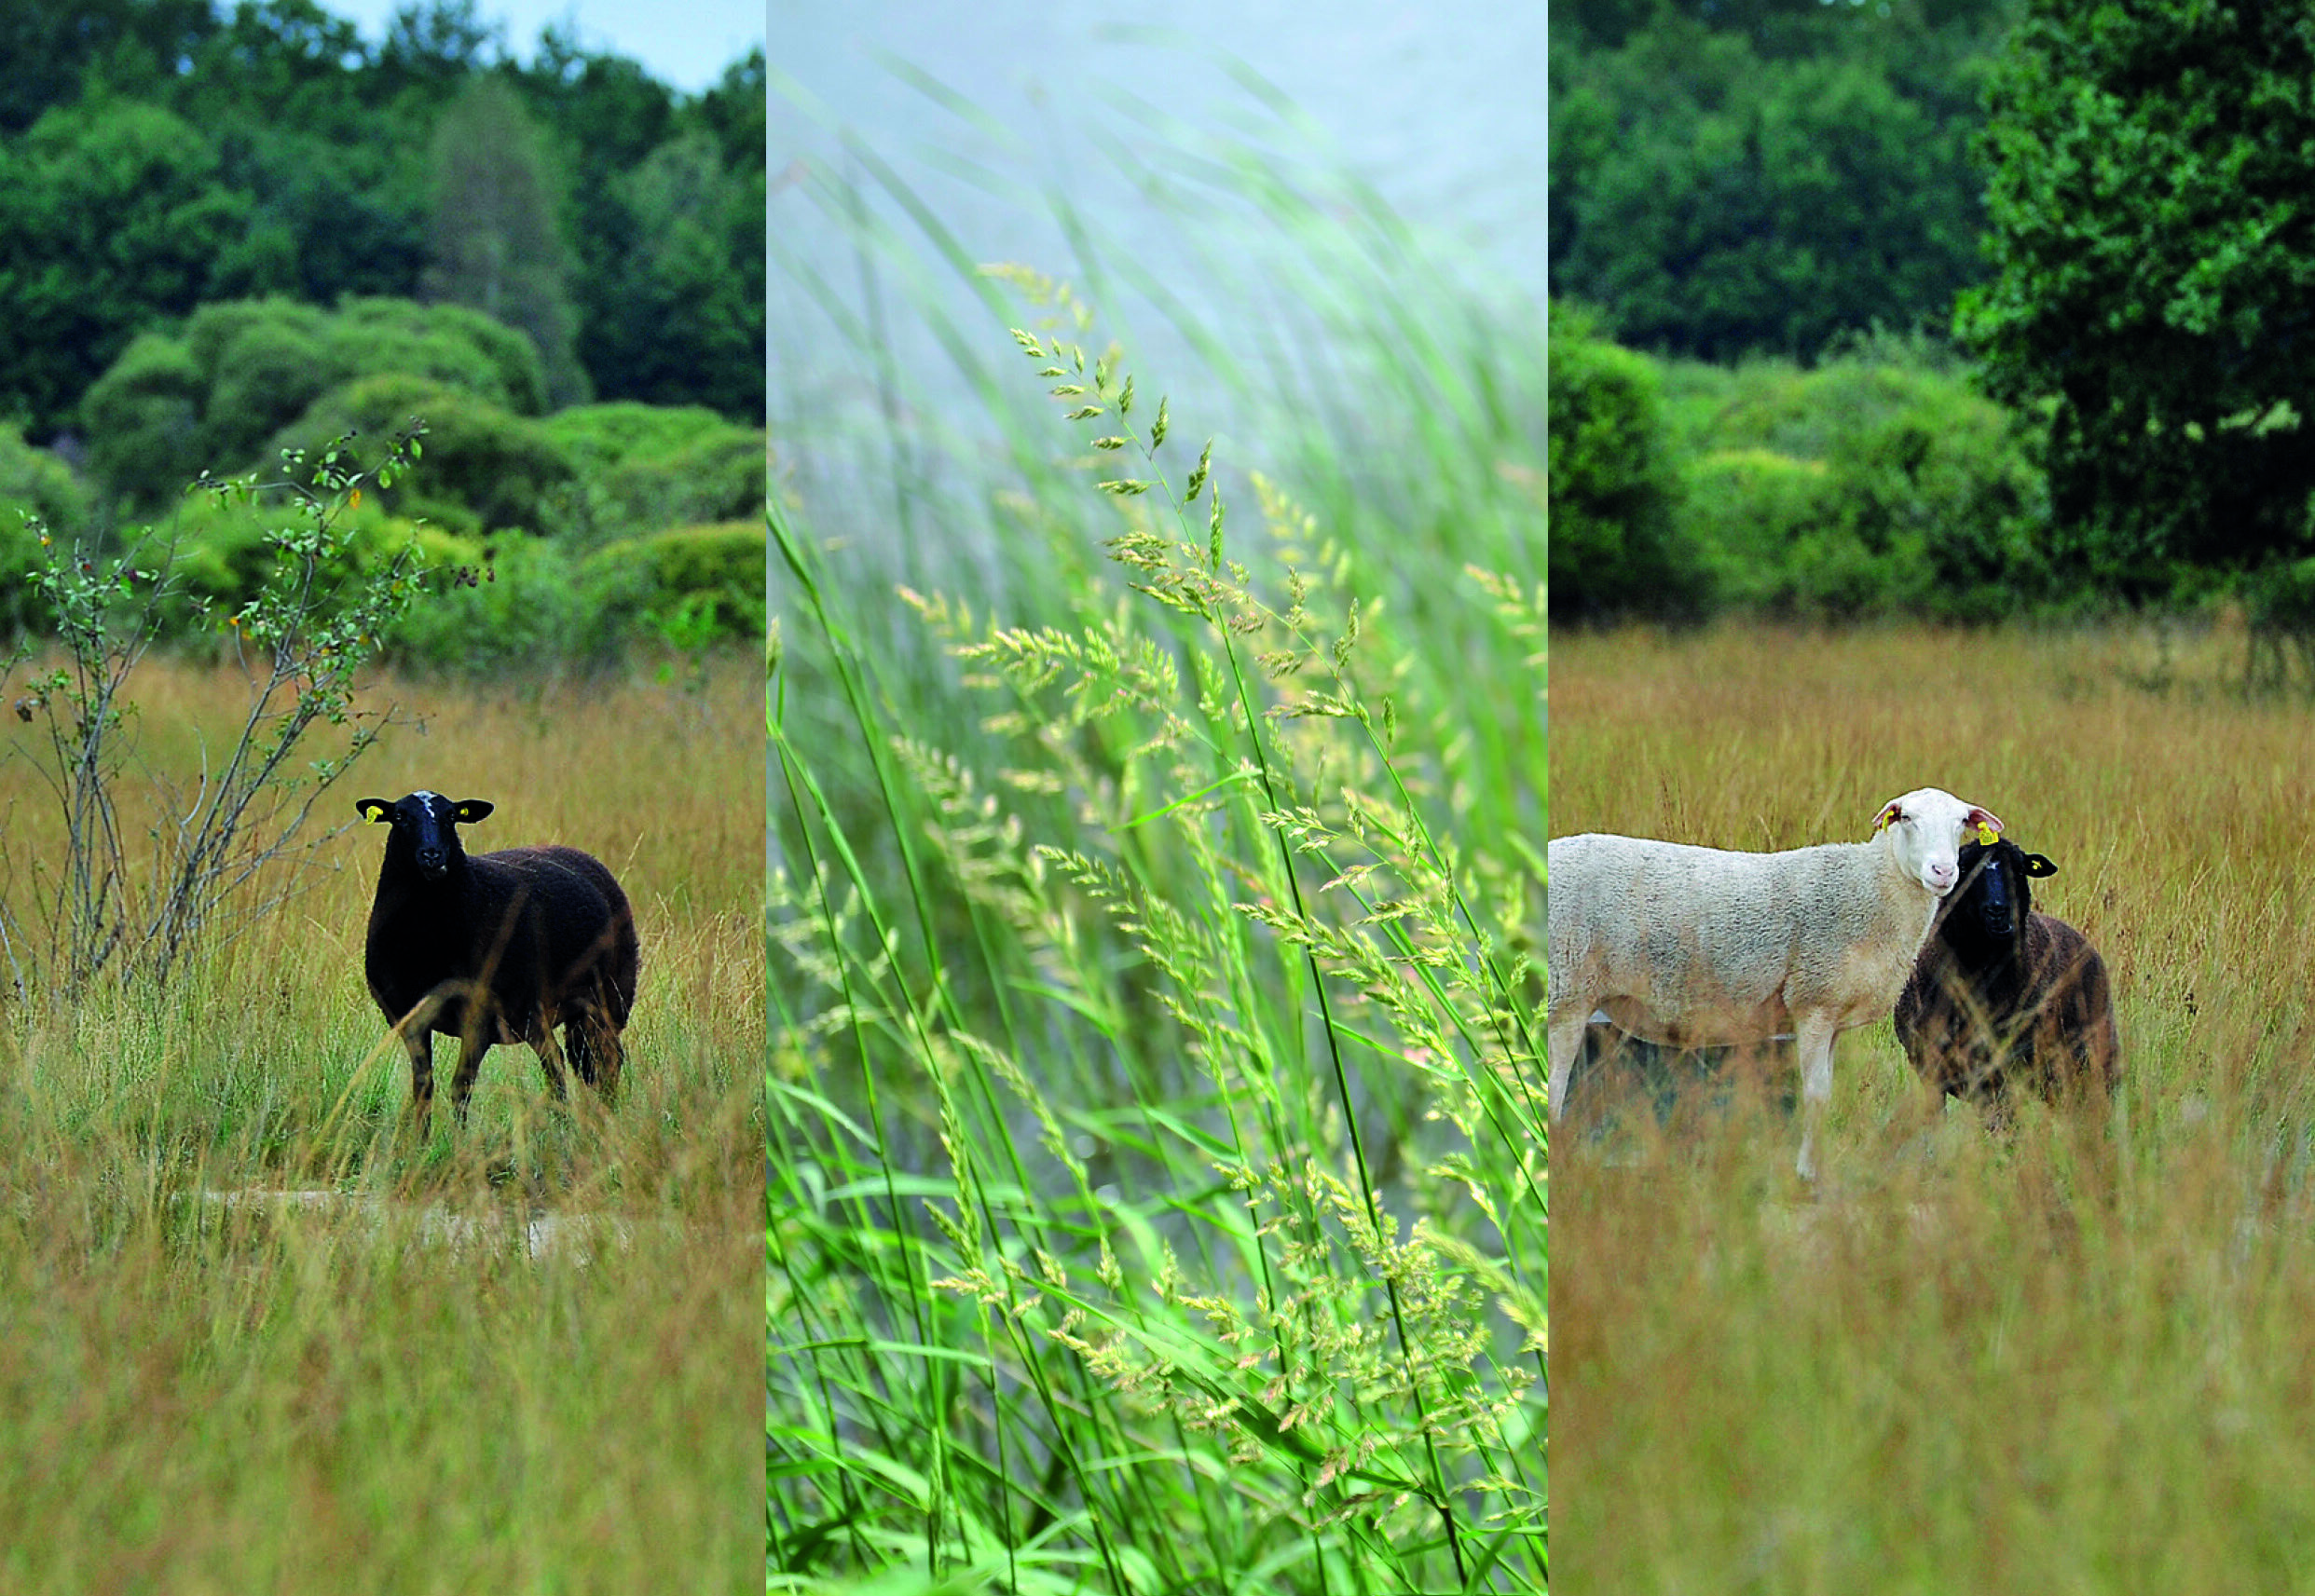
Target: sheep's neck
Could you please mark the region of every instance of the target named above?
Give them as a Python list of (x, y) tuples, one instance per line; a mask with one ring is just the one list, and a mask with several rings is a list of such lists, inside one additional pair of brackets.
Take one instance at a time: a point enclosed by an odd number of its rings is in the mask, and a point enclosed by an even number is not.
[(413, 859), (388, 858), (382, 868), (377, 890), (377, 900), (381, 905), (397, 908), (406, 904), (459, 905), (465, 900), (469, 880), (466, 857), (461, 853), (451, 856), (444, 875), (438, 879), (429, 878)]

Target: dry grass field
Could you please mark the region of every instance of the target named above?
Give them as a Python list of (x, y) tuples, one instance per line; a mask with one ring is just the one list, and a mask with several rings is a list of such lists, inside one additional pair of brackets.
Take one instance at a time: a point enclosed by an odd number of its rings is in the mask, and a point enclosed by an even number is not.
[(2315, 805), (2315, 704), (2243, 693), (2240, 632), (1801, 632), (1733, 625), (1674, 639), (1643, 632), (1555, 637), (1551, 832), (1608, 830), (1754, 850), (1861, 838), (1887, 797), (1932, 784), (1994, 809), (2017, 841), (2059, 862), (2035, 902), (2087, 931), (2113, 974), (2125, 1052), (2125, 1086), (2111, 1113), (2084, 1123), (2032, 1109), (2007, 1140), (1989, 1138), (1972, 1109), (1925, 1105), (1886, 1023), (1848, 1034), (1839, 1050), (1820, 1188), (1806, 1192), (1790, 1172), (1798, 1128), (1741, 1089), (1733, 1107), (1585, 1118), (1582, 1101), (1554, 1150), (1554, 1451), (1559, 1576), (1573, 1592), (2224, 1591), (2302, 1589), (2315, 1562), (2315, 1046), (2308, 834)]
[[(353, 819), (354, 799), (427, 787), (494, 801), (498, 812), (462, 834), (473, 851), (552, 839), (581, 845), (609, 862), (636, 904), (644, 963), (621, 1098), (610, 1114), (554, 1108), (527, 1048), (493, 1049), (463, 1131), (442, 1112), (423, 1146), (404, 1128), (409, 1070), (363, 989), (361, 951), (383, 833), (359, 825), (321, 845), (295, 899), (235, 932), (165, 993), (103, 991), (62, 1015), (27, 1006), (0, 1027), (0, 1587), (12, 1591), (699, 1591), (751, 1589), (760, 1563), (763, 744), (759, 675), (731, 660), (695, 691), (634, 677), (488, 687), (387, 681), (377, 692), (409, 716), (317, 808), (315, 833)], [(139, 675), (140, 757), (156, 770), (186, 771), (240, 704), (236, 677), (155, 661)], [(38, 727), (7, 717), (0, 772), (1, 891), (22, 908), (57, 844), (52, 804), (27, 756)]]

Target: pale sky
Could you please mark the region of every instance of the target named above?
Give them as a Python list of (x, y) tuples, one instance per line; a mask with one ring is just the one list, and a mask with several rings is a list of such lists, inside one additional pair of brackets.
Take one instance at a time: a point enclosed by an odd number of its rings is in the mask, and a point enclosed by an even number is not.
[[(728, 65), (765, 41), (766, 0), (477, 0), (476, 12), (485, 21), (503, 24), (503, 42), (517, 59), (530, 60), (542, 28), (553, 20), (575, 21), (582, 45), (636, 59), (659, 81), (688, 93), (712, 87)], [(382, 41), (390, 18), (409, 0), (319, 0), (324, 9), (353, 21), (370, 43)]]

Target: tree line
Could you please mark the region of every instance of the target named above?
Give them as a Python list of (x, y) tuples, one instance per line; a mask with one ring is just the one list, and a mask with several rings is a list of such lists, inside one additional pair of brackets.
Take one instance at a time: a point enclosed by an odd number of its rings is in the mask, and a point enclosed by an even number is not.
[(2034, 610), (2240, 599), (2263, 627), (2315, 631), (2315, 36), (2301, 7), (2217, 7), (2185, 0), (2122, 0), (2092, 8), (2053, 0), (1577, 0), (1554, 11), (1552, 77), (1552, 613), (1558, 619), (1692, 613), (1737, 603), (1834, 615), (1928, 610), (1965, 619)]
[(763, 416), (765, 65), (760, 50), (732, 65), (713, 89), (688, 95), (550, 25), (529, 63), (517, 62), (470, 0), (425, 0), (398, 11), (380, 44), (308, 0), (13, 0), (0, 19), (0, 416), (38, 440), (84, 431), (83, 399), (141, 332), (178, 325), (202, 305), (278, 297), (326, 307), (350, 298), (402, 298), (469, 306), (527, 334), (539, 351), (551, 407), (596, 399), (705, 405), (752, 427)]

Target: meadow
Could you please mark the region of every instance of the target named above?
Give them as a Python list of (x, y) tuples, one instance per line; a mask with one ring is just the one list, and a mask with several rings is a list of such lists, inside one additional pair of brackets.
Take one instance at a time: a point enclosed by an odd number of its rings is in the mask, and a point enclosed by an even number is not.
[(2013, 839), (2060, 864), (2034, 902), (2089, 933), (2112, 974), (2126, 1060), (2118, 1101), (2085, 1121), (2030, 1107), (2007, 1139), (1988, 1137), (1974, 1109), (1926, 1104), (1885, 1022), (1846, 1035), (1838, 1052), (1820, 1186), (1806, 1191), (1791, 1171), (1798, 1133), (1773, 1078), (1669, 1114), (1579, 1095), (1555, 1149), (1554, 1434), (1564, 1589), (1573, 1592), (2295, 1589), (2315, 1553), (2315, 1435), (2306, 1422), (2315, 1355), (2315, 1034), (2304, 826), (2315, 784), (2315, 715), (2300, 691), (2248, 690), (2249, 639), (2226, 622), (1951, 632), (1899, 624), (1839, 633), (1733, 623), (1700, 632), (1564, 632), (1555, 639), (1552, 833), (1608, 830), (1762, 851), (1864, 836), (1883, 800), (1917, 785), (1939, 785), (1999, 812)]
[[(476, 681), (382, 678), (362, 702), (400, 705), (400, 721), (315, 808), (311, 856), (282, 860), (244, 892), (297, 891), (262, 918), (226, 914), (197, 959), (162, 989), (102, 983), (70, 1008), (14, 1000), (0, 1029), (0, 1584), (13, 1591), (621, 1591), (750, 1589), (759, 1559), (763, 791), (759, 667), (726, 656), (705, 671)], [(495, 801), (498, 812), (463, 834), (471, 851), (555, 839), (609, 862), (636, 905), (644, 962), (619, 1101), (555, 1108), (528, 1048), (492, 1050), (463, 1130), (442, 1111), (422, 1143), (407, 1128), (408, 1064), (363, 988), (363, 942), (383, 833), (353, 823), (354, 800), (424, 787)], [(156, 655), (133, 679), (139, 756), (118, 784), (132, 840), (153, 816), (143, 770), (182, 773), (224, 738), (243, 700), (231, 668)], [(41, 728), (8, 717), (0, 762), (0, 885), (21, 919), (59, 849), (55, 806), (32, 760)]]

